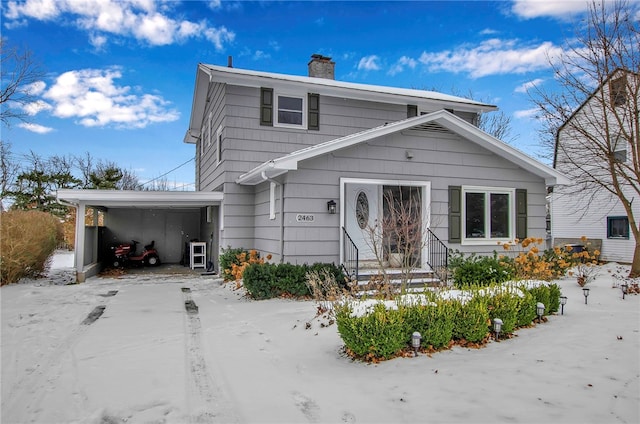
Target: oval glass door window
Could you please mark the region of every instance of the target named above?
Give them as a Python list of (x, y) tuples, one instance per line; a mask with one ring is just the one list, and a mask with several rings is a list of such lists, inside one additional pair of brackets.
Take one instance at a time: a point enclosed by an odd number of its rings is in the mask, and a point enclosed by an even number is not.
[(355, 211), (357, 223), (361, 229), (365, 229), (367, 227), (369, 219), (369, 202), (366, 194), (364, 191), (360, 191), (357, 196), (356, 203), (356, 207)]

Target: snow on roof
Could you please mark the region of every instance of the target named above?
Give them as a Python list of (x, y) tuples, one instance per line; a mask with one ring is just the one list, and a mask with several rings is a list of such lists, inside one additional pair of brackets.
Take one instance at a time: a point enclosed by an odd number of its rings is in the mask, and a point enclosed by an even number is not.
[[(336, 93), (341, 90), (343, 96), (347, 92), (373, 96), (378, 95), (387, 95), (405, 98), (404, 104), (407, 98), (413, 98), (417, 101), (432, 101), (458, 104), (462, 107), (467, 106), (482, 112), (496, 110), (497, 106), (460, 97), (427, 90), (411, 89), (355, 83), (323, 78), (265, 72), (204, 64), (200, 64), (199, 68), (205, 70), (213, 80), (229, 81), (240, 85), (259, 86), (267, 79), (275, 84), (302, 84), (315, 87), (322, 95), (324, 90), (327, 94)], [(360, 97), (355, 95), (354, 99)], [(351, 98), (353, 96), (344, 96)]]

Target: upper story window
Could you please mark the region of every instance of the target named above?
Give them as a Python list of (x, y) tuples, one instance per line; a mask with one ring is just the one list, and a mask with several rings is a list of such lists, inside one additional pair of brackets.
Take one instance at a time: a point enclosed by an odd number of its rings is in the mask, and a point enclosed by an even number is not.
[(304, 97), (297, 97), (281, 95), (276, 95), (277, 125), (302, 127), (305, 126), (305, 109), (306, 105)]
[(615, 161), (623, 163), (627, 161), (627, 142), (622, 135), (619, 135), (614, 138), (614, 141), (612, 146), (612, 150), (614, 157)]
[(320, 111), (319, 95), (315, 93), (306, 93), (301, 95), (289, 93), (278, 92), (271, 88), (262, 87), (260, 94), (260, 124), (264, 126), (273, 126), (314, 130), (319, 130), (320, 120), (319, 110)]
[(610, 81), (610, 92), (611, 102), (612, 106), (619, 106), (623, 105), (627, 103), (626, 79), (626, 75)]

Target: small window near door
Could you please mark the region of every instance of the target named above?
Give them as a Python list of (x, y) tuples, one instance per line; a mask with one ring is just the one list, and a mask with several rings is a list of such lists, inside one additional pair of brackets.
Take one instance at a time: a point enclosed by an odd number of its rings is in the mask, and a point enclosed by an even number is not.
[(616, 216), (612, 217), (607, 217), (607, 238), (612, 239), (629, 239), (629, 224), (628, 217), (624, 216)]
[(365, 192), (361, 191), (357, 195), (355, 212), (358, 225), (361, 229), (365, 229), (367, 227), (369, 219), (369, 201), (367, 196)]

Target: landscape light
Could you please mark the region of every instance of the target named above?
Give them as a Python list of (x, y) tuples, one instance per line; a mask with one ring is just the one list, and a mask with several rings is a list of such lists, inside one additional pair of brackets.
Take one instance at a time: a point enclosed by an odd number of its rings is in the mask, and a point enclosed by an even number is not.
[(414, 356), (418, 356), (418, 349), (420, 348), (421, 342), (421, 334), (417, 331), (412, 333), (412, 337), (411, 342), (412, 340), (412, 346), (414, 350)]
[(543, 314), (544, 314), (545, 306), (543, 303), (539, 302), (538, 302), (536, 306), (538, 318), (539, 323), (541, 323)]
[(564, 306), (567, 302), (567, 298), (566, 296), (562, 296), (560, 297), (561, 309), (561, 315), (563, 315)]
[(624, 301), (625, 297), (625, 296), (628, 292), (628, 284), (622, 284), (621, 286), (622, 294), (622, 298)]
[(590, 289), (585, 287), (581, 290), (583, 290), (583, 294), (585, 298), (585, 304), (588, 304), (587, 299), (589, 295), (589, 291)]
[(495, 333), (496, 341), (500, 340), (499, 339), (499, 335), (501, 331), (503, 323), (503, 321), (499, 318), (494, 318), (493, 323), (493, 329)]

